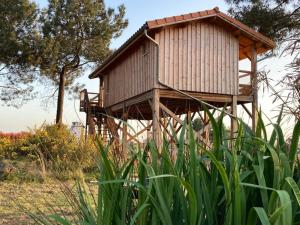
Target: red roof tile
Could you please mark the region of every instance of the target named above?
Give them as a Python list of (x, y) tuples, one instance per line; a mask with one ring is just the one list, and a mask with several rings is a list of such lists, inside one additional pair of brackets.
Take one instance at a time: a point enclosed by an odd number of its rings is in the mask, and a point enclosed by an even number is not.
[(187, 22), (191, 20), (200, 19), (204, 17), (211, 16), (216, 16), (230, 23), (238, 28), (252, 36), (254, 39), (258, 39), (268, 45), (272, 48), (275, 46), (274, 42), (268, 38), (249, 27), (245, 25), (233, 18), (221, 12), (220, 12), (218, 7), (215, 7), (215, 8), (211, 10), (207, 10), (191, 13), (180, 15), (178, 16), (168, 17), (161, 19), (149, 21), (146, 22), (148, 29), (154, 29), (162, 26), (166, 26), (174, 23), (183, 22)]

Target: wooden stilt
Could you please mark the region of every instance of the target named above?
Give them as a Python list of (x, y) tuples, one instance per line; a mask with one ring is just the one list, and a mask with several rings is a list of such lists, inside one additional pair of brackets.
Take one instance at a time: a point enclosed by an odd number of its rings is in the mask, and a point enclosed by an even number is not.
[(126, 111), (123, 116), (123, 122), (122, 120), (123, 125), (122, 134), (122, 155), (125, 159), (127, 157), (128, 145), (127, 138), (128, 134), (127, 136), (128, 131), (127, 130), (128, 114)]
[(160, 150), (161, 146), (160, 127), (159, 121), (160, 117), (160, 102), (159, 89), (155, 89), (153, 90), (152, 107), (152, 111), (153, 129), (153, 138), (156, 143), (157, 146)]
[(209, 144), (210, 140), (210, 131), (209, 118), (206, 112), (204, 114), (204, 122), (205, 126), (204, 128), (203, 137), (205, 141), (206, 144)]
[(85, 130), (85, 141), (87, 141), (87, 136), (88, 132), (87, 134), (88, 128), (88, 113), (86, 113), (86, 117)]
[(147, 121), (147, 130), (146, 128), (147, 134), (146, 132), (147, 137), (147, 141), (149, 141), (151, 137), (150, 130), (152, 125), (151, 121)]
[(97, 121), (98, 134), (97, 135), (98, 139), (100, 140), (102, 136), (102, 116), (98, 116)]
[(233, 117), (231, 117), (231, 137), (232, 141), (236, 136), (237, 130), (237, 96), (235, 95), (233, 95), (232, 98), (231, 111), (231, 115), (232, 113)]
[(108, 142), (108, 130), (107, 121), (107, 117), (104, 117), (103, 120), (103, 135), (102, 140), (103, 138), (103, 143), (106, 145)]
[(188, 111), (187, 114), (187, 124), (190, 124), (192, 119), (192, 116), (191, 111)]
[(88, 122), (89, 120), (88, 124), (89, 123), (88, 127), (89, 129), (88, 133), (93, 136), (95, 135), (95, 123), (94, 118), (92, 114), (88, 114)]
[(190, 130), (192, 119), (191, 111), (189, 109), (187, 112), (187, 131), (188, 131), (186, 135), (187, 139), (186, 137), (187, 141), (187, 143), (189, 143), (190, 137), (190, 133), (191, 131)]
[(257, 54), (256, 49), (254, 44), (252, 48), (251, 63), (251, 73), (252, 93), (253, 97), (252, 108), (252, 129), (254, 133), (256, 131), (257, 121), (257, 116), (258, 118), (257, 111), (258, 98), (257, 95)]

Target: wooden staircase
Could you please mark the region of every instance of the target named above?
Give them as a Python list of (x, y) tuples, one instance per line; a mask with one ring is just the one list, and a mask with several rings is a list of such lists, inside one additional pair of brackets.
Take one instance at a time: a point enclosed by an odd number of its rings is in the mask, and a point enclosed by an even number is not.
[(103, 106), (103, 101), (100, 94), (98, 93), (87, 92), (87, 90), (85, 89), (80, 92), (80, 112), (86, 112), (86, 137), (88, 131), (88, 134), (93, 136), (98, 135), (106, 144), (108, 141), (113, 142), (118, 142), (119, 138), (119, 134), (118, 132), (119, 126), (111, 116), (110, 112), (106, 110)]
[(98, 134), (106, 135), (108, 133), (107, 131), (107, 127), (105, 121), (105, 119), (103, 115), (105, 115), (105, 110), (102, 103), (103, 103), (102, 98), (101, 98), (99, 93), (95, 93), (89, 92), (85, 89), (80, 92), (80, 112), (85, 112), (86, 114), (86, 136), (87, 134), (87, 130), (89, 135), (96, 135), (96, 125), (98, 128)]

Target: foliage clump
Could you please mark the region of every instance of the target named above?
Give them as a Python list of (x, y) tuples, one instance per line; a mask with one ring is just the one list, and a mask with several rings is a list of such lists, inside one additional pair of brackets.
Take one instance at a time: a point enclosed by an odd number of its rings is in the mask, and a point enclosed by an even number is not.
[(49, 176), (53, 176), (60, 179), (64, 179), (76, 176), (83, 170), (85, 172), (89, 172), (93, 171), (95, 163), (94, 161), (97, 151), (92, 141), (88, 139), (85, 143), (83, 136), (78, 138), (73, 135), (65, 125), (61, 126), (53, 125), (45, 125), (29, 133), (0, 135), (0, 160), (2, 161), (9, 162), (14, 168), (9, 176), (4, 176), (8, 179), (12, 179), (33, 180), (39, 180)]
[(108, 157), (112, 147), (99, 144), (99, 148), (101, 155), (99, 162), (98, 199), (92, 197), (85, 185), (77, 185), (78, 191), (76, 196), (70, 196), (69, 200), (76, 214), (71, 218), (58, 214), (50, 216), (36, 216), (31, 214), (32, 218), (44, 224), (58, 223), (63, 224), (90, 224), (97, 225), (108, 224), (125, 225), (129, 224), (146, 225), (150, 224), (161, 225), (186, 224), (193, 225), (260, 225), (298, 225), (300, 220), (300, 188), (299, 163), (296, 159), (300, 133), (300, 121), (294, 127), (290, 145), (287, 145), (284, 139), (279, 119), (270, 137), (266, 135), (265, 125), (260, 119), (255, 133), (245, 124), (240, 121), (238, 132), (233, 140), (228, 139), (227, 132), (222, 122), (223, 114), (216, 120), (209, 111), (207, 111), (212, 127), (213, 142), (210, 146), (196, 142), (192, 129), (184, 124), (179, 137), (175, 136), (177, 157), (172, 158), (170, 154), (170, 143), (164, 141), (163, 146), (157, 147), (152, 140), (144, 149), (132, 149), (134, 153), (123, 166)]

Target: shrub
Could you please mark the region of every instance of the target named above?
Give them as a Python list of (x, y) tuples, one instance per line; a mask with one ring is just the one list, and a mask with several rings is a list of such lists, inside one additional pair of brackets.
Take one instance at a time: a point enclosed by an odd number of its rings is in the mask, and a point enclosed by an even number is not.
[(31, 147), (30, 148), (31, 145), (29, 141), (30, 139), (31, 133), (25, 132), (22, 132), (18, 133), (0, 133), (0, 159), (3, 158), (13, 159), (17, 158), (21, 156), (27, 156), (30, 151)]
[[(32, 167), (34, 164), (44, 176), (49, 173), (54, 176), (61, 179), (66, 179), (77, 175), (81, 170), (90, 171), (94, 169), (95, 165), (94, 159), (97, 152), (92, 140), (88, 139), (86, 143), (83, 137), (77, 138), (69, 131), (67, 127), (63, 125), (59, 127), (55, 125), (43, 125), (43, 126), (35, 130), (31, 133), (20, 135), (0, 135), (0, 157), (3, 159), (7, 159), (15, 161), (21, 161), (26, 164), (28, 168)], [(15, 173), (31, 174), (30, 169), (26, 170), (26, 166), (21, 167), (17, 166)]]

